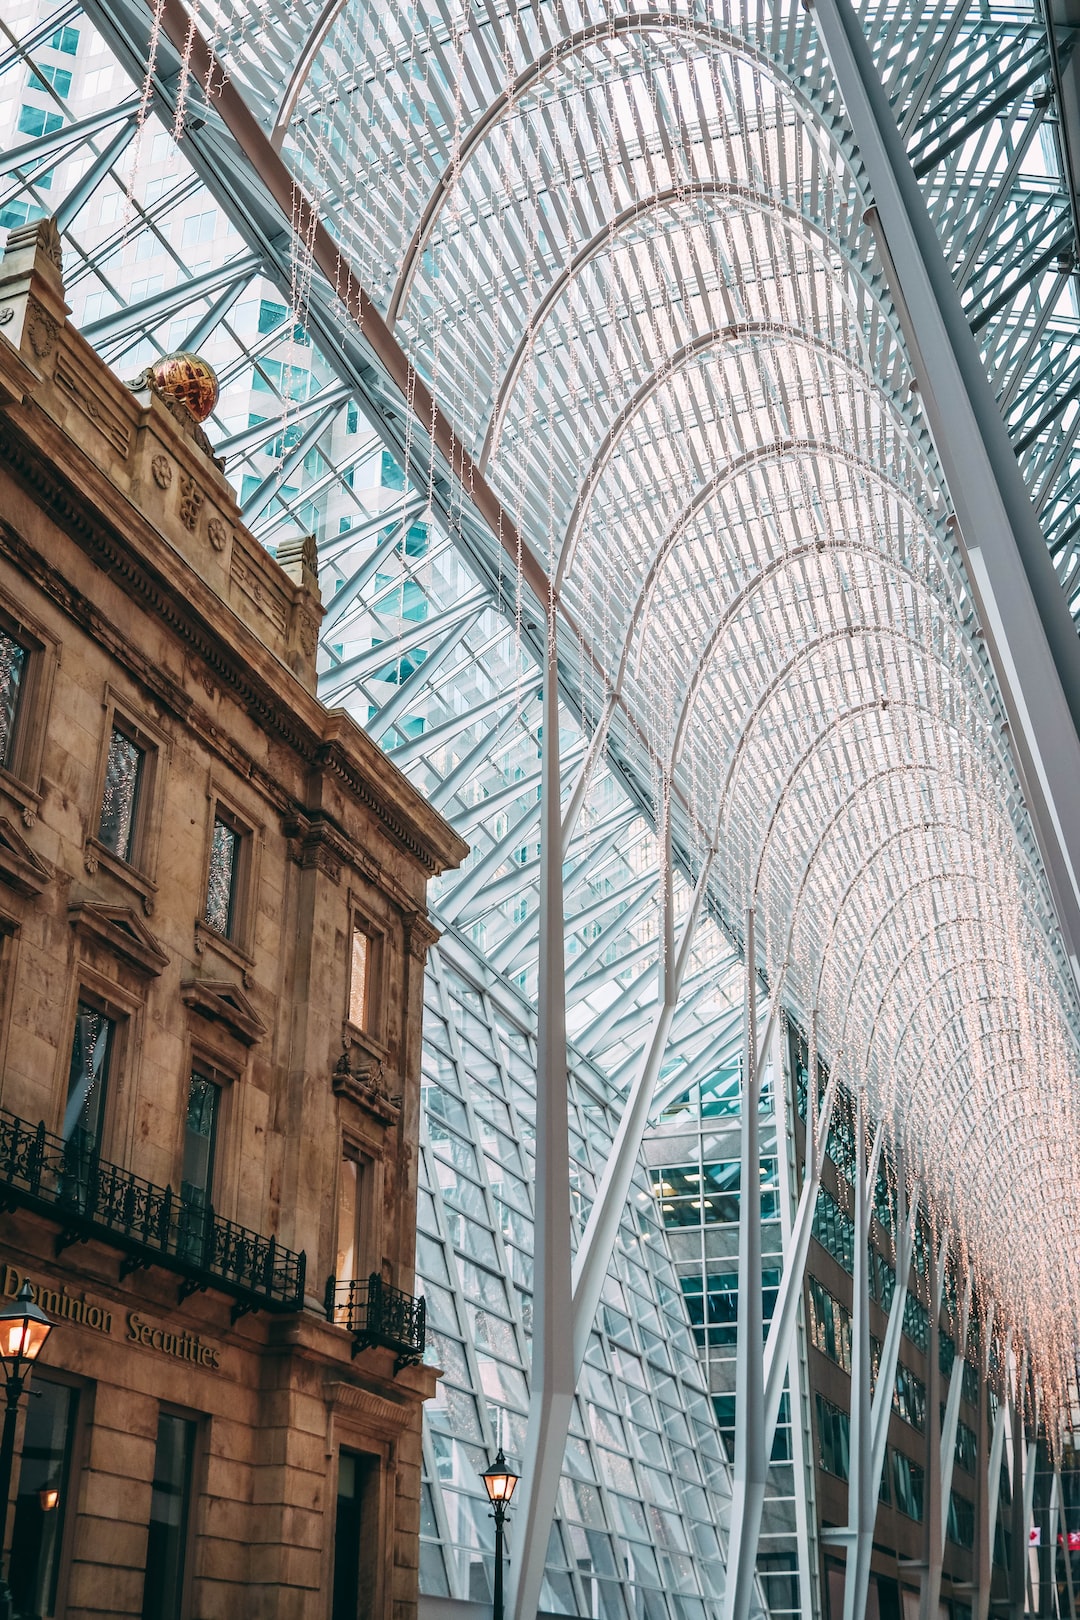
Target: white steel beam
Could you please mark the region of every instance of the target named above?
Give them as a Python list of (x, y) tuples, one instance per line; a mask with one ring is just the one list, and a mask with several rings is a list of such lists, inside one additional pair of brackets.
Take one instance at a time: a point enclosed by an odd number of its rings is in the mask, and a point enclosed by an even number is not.
[(1009, 719), (1012, 743), (1076, 979), (1080, 976), (1080, 644), (1001, 415), (869, 49), (861, 23), (850, 0), (813, 0), (813, 12), (827, 51), (873, 199), (872, 215), (927, 419), (944, 469), (959, 529), (958, 538), (977, 601), (982, 628)]
[(759, 1118), (760, 1081), (756, 1019), (756, 963), (754, 910), (746, 913), (746, 992), (741, 1113), (740, 1206), (738, 1253), (738, 1282), (739, 1296), (736, 1359), (735, 1450), (724, 1615), (726, 1620), (749, 1620), (756, 1586), (756, 1563), (767, 1472), (762, 1344), (763, 1334)]
[(860, 1092), (857, 1098), (855, 1132), (854, 1217), (854, 1257), (851, 1394), (848, 1501), (848, 1546), (845, 1576), (843, 1620), (865, 1620), (878, 1485), (873, 1476), (873, 1434), (869, 1314), (870, 1302), (870, 1199), (868, 1195), (863, 1102)]
[(557, 653), (554, 622), (549, 622), (543, 701), (543, 779), (541, 793), (541, 849), (535, 1184), (534, 1199), (534, 1284), (530, 1402), (520, 1506), (516, 1515), (516, 1555), (509, 1568), (509, 1613), (517, 1620), (530, 1620), (537, 1613), (576, 1380), (568, 1325), (572, 1306), (570, 1167), (564, 966), (563, 865)]

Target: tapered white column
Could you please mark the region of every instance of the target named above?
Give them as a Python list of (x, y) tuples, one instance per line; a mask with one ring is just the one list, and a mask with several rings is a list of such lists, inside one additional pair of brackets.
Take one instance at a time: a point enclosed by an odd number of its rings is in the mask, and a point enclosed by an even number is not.
[(565, 1013), (563, 866), (557, 658), (553, 623), (549, 623), (543, 702), (540, 886), (533, 1328), (529, 1417), (519, 1502), (514, 1517), (509, 1577), (510, 1613), (518, 1620), (533, 1620), (539, 1605), (550, 1527), (556, 1501), (575, 1385), (571, 1335), (567, 1330), (571, 1314), (570, 1170)]
[(754, 1593), (757, 1551), (765, 1490), (767, 1465), (764, 1400), (759, 1115), (760, 1084), (756, 1024), (756, 963), (754, 910), (746, 913), (746, 978), (741, 1131), (738, 1278), (739, 1299), (736, 1361), (735, 1450), (724, 1620), (748, 1620)]
[(857, 1100), (855, 1134), (854, 1217), (854, 1254), (851, 1391), (848, 1499), (848, 1546), (844, 1593), (844, 1620), (865, 1620), (878, 1487), (873, 1477), (873, 1465), (869, 1309), (870, 1292), (869, 1271), (870, 1206), (865, 1145), (865, 1124), (861, 1094)]

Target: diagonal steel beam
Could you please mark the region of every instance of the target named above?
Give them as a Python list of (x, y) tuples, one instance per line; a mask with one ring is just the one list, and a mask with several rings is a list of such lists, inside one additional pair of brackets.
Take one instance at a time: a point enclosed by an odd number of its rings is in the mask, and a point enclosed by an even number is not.
[(859, 20), (849, 0), (814, 0), (813, 14), (827, 50), (874, 201), (871, 214), (927, 416), (958, 521), (958, 538), (1010, 723), (1011, 739), (1076, 982), (1080, 985), (1080, 643), (1009, 438), (900, 136)]

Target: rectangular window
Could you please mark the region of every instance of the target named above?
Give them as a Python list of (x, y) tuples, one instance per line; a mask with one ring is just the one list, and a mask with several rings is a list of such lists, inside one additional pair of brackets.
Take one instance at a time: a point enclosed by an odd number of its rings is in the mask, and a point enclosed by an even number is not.
[(98, 839), (105, 848), (126, 862), (133, 862), (136, 852), (136, 834), (139, 803), (146, 752), (114, 724), (111, 731), (98, 832)]
[(67, 98), (70, 92), (72, 80), (72, 71), (52, 65), (43, 64), (30, 72), (29, 88), (34, 91), (47, 91), (50, 84), (61, 98)]
[(904, 1364), (898, 1361), (893, 1396), (893, 1407), (900, 1417), (920, 1432), (925, 1431), (926, 1407), (926, 1392), (924, 1383)]
[(808, 1287), (810, 1336), (817, 1348), (850, 1374), (851, 1368), (851, 1315), (844, 1306), (833, 1298), (817, 1279), (810, 1278)]
[(369, 1010), (369, 982), (372, 952), (370, 935), (354, 922), (352, 936), (349, 994), (349, 1022), (359, 1029), (367, 1029)]
[(833, 1405), (818, 1394), (816, 1400), (820, 1467), (843, 1480), (847, 1480), (849, 1475), (850, 1421), (848, 1414)]
[(184, 1143), (181, 1193), (186, 1203), (203, 1209), (212, 1202), (214, 1165), (220, 1096), (219, 1085), (194, 1069), (190, 1074)]
[(56, 30), (51, 37), (49, 43), (52, 48), (64, 54), (73, 55), (77, 54), (79, 38), (79, 29), (69, 26), (65, 26)]
[(241, 833), (219, 815), (215, 815), (213, 826), (204, 918), (207, 924), (225, 938), (232, 938), (237, 925), (237, 904), (242, 837)]
[(908, 1517), (921, 1522), (923, 1514), (924, 1469), (899, 1451), (892, 1451), (893, 1469), (894, 1497), (896, 1507)]
[(159, 1414), (141, 1620), (180, 1620), (184, 1583), (184, 1570), (196, 1425), (193, 1421), (163, 1412)]
[(28, 655), (27, 649), (5, 632), (0, 629), (0, 766), (8, 767), (13, 759), (20, 698), (23, 688)]
[(62, 1134), (67, 1150), (66, 1175), (77, 1189), (84, 1189), (93, 1162), (100, 1152), (110, 1060), (115, 1028), (113, 1020), (91, 1006), (80, 1001), (77, 1010), (69, 1073), (69, 1079)]
[(22, 105), (20, 111), (17, 126), (19, 132), (35, 137), (49, 135), (62, 127), (63, 119), (59, 113), (48, 112), (43, 109), (28, 105)]
[(50, 1617), (56, 1614), (62, 1545), (70, 1495), (71, 1454), (78, 1398), (76, 1389), (51, 1381), (39, 1371), (33, 1379), (33, 1395), (27, 1406), (10, 1557), (9, 1581), (16, 1615)]

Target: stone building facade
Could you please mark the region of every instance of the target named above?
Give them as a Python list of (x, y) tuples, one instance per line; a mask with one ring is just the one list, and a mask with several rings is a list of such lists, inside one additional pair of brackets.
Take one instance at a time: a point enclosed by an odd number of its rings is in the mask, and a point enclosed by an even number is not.
[(57, 233), (46, 221), (11, 233), (0, 271), (0, 1291), (11, 1297), (26, 1277), (56, 1324), (23, 1411), (18, 1478), (5, 1528), (18, 1614), (38, 1616), (142, 1616), (152, 1620), (410, 1620), (417, 1602), (421, 1406), (437, 1376), (417, 1359), (424, 1324), (413, 1291), (420, 1040), (428, 877), (461, 860), (466, 848), (345, 714), (325, 711), (314, 694), (319, 601), (311, 547), (284, 548), (275, 562), (243, 527), (234, 494), (194, 418), (147, 383), (124, 387), (67, 322)]

